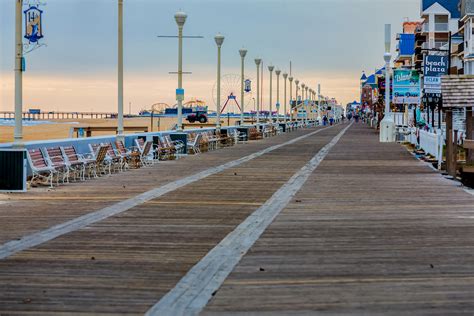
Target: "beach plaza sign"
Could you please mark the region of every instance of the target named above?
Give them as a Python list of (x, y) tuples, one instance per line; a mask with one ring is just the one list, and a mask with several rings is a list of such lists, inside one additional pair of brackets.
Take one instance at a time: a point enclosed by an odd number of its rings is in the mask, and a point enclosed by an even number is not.
[(401, 69), (395, 69), (393, 77), (394, 77), (393, 84), (393, 102), (396, 104), (420, 104), (421, 98), (420, 81), (420, 77), (417, 71), (413, 70)]
[(448, 74), (448, 56), (426, 55), (424, 61), (424, 89), (425, 93), (431, 93), (436, 94), (441, 93), (441, 77)]

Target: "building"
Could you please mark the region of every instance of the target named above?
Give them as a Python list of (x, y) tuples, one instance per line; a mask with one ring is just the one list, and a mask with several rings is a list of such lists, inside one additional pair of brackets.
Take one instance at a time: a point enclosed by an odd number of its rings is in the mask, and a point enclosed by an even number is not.
[(405, 21), (403, 24), (403, 33), (397, 35), (397, 42), (396, 50), (397, 54), (394, 60), (394, 64), (395, 68), (406, 67), (413, 67), (414, 63), (415, 44), (416, 38), (415, 33), (422, 23), (422, 21)]
[(460, 12), (461, 17), (459, 23), (459, 30), (458, 35), (464, 39), (457, 47), (456, 54), (462, 59), (464, 68), (464, 74), (474, 74), (474, 0), (461, 0), (459, 4)]
[(448, 44), (450, 35), (458, 32), (458, 22), (461, 16), (458, 4), (459, 4), (458, 0), (421, 0), (421, 17), (423, 21), (420, 31), (420, 33), (426, 36), (426, 40), (422, 47), (424, 49), (440, 49)]
[(463, 36), (459, 32), (459, 20), (461, 16), (460, 5), (460, 0), (421, 0), (421, 11), (420, 15), (423, 20), (422, 24), (418, 26), (415, 32), (415, 52), (413, 64), (421, 74), (423, 70), (424, 55), (429, 55), (450, 54), (451, 57), (449, 61), (450, 64), (449, 73), (454, 74), (460, 74), (464, 73), (462, 56), (464, 55), (463, 46)]

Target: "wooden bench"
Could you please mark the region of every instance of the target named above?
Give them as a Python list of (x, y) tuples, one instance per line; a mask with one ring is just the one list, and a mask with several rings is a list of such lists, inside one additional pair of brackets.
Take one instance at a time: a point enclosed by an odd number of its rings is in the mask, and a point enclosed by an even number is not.
[(248, 129), (248, 134), (249, 132), (248, 139), (251, 140), (258, 140), (263, 138), (263, 134), (259, 131), (258, 130), (256, 127), (253, 127)]

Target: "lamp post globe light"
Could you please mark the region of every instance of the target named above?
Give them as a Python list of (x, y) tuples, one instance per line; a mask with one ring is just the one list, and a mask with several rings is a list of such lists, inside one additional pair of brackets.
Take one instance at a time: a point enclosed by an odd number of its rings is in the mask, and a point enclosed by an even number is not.
[(391, 55), (390, 51), (391, 47), (391, 24), (385, 24), (385, 52), (384, 56), (385, 66), (385, 75), (386, 79), (385, 88), (385, 114), (383, 119), (380, 124), (380, 142), (395, 142), (395, 125), (394, 121), (390, 112), (390, 65)]
[(184, 98), (184, 93), (182, 85), (183, 65), (183, 28), (186, 21), (187, 17), (186, 13), (179, 11), (174, 16), (176, 22), (178, 26), (178, 88), (176, 92), (176, 97), (178, 105), (177, 118), (177, 131), (183, 131), (182, 116), (182, 105)]
[(275, 72), (277, 79), (277, 101), (276, 105), (277, 115), (277, 122), (281, 121), (280, 120), (280, 103), (279, 86), (279, 77), (281, 73), (281, 70), (277, 69)]
[(243, 48), (239, 50), (239, 53), (241, 57), (241, 103), (241, 110), (240, 125), (242, 126), (244, 123), (244, 106), (245, 102), (244, 97), (244, 65), (245, 57), (247, 53), (247, 50)]
[(290, 84), (289, 83), (290, 89), (290, 121), (293, 121), (293, 117), (292, 104), (293, 99), (292, 94), (293, 85), (292, 87), (293, 77), (291, 76), (287, 78), (289, 79), (288, 80)]
[(260, 65), (262, 61), (261, 58), (257, 58), (256, 57), (255, 62), (257, 69), (257, 104), (256, 123), (258, 129), (259, 127), (260, 119), (259, 115), (260, 115), (260, 75)]
[(216, 129), (220, 131), (221, 125), (220, 118), (221, 106), (220, 101), (221, 103), (221, 48), (225, 38), (222, 34), (218, 33), (214, 38), (217, 46), (218, 51), (217, 66), (217, 94), (216, 98), (217, 102), (217, 110), (216, 125)]
[(268, 69), (270, 73), (270, 80), (269, 98), (269, 121), (271, 125), (273, 123), (272, 102), (272, 75), (274, 68), (274, 66), (269, 64)]
[(283, 73), (282, 75), (284, 80), (284, 110), (284, 116), (283, 120), (286, 125), (287, 119), (287, 81), (288, 75), (287, 73)]

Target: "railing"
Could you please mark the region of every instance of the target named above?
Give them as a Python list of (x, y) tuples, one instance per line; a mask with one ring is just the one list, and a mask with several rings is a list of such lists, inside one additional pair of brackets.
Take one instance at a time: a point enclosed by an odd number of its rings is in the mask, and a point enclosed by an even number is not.
[(448, 23), (435, 23), (435, 31), (438, 32), (447, 32), (449, 30), (449, 26)]
[(435, 48), (438, 49), (443, 48), (441, 47), (446, 46), (450, 43), (446, 42), (435, 42)]
[(408, 137), (407, 141), (416, 146), (418, 146), (418, 139), (416, 131), (416, 128), (410, 128), (410, 133)]
[(441, 135), (422, 130), (420, 130), (419, 133), (419, 137), (420, 141), (419, 145), (421, 149), (422, 149), (427, 153), (432, 155), (438, 159), (440, 158), (441, 153), (440, 149)]

